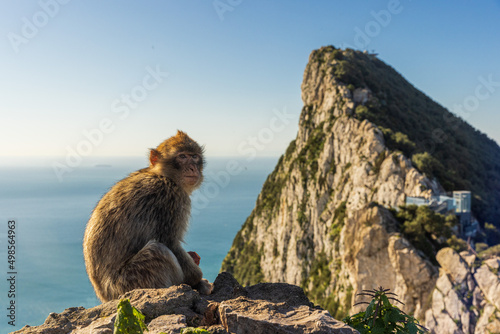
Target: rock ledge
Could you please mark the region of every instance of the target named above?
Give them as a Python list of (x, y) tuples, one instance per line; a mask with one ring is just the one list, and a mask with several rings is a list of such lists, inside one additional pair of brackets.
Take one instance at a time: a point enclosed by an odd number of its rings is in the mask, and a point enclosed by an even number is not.
[(293, 285), (282, 283), (263, 283), (244, 288), (228, 273), (220, 273), (214, 283), (214, 292), (208, 296), (202, 296), (188, 285), (175, 286), (165, 289), (140, 289), (129, 292), (117, 299), (89, 309), (78, 307), (69, 308), (59, 314), (51, 313), (42, 325), (34, 327), (26, 326), (13, 333), (22, 334), (42, 333), (47, 334), (112, 334), (119, 299), (128, 298), (135, 307), (145, 315), (149, 334), (164, 332), (169, 334), (178, 333), (185, 327), (203, 327), (214, 333), (281, 333), (285, 334), (300, 333), (327, 333), (350, 334), (358, 333), (357, 331), (330, 316), (328, 312), (312, 304), (305, 295), (302, 289)]

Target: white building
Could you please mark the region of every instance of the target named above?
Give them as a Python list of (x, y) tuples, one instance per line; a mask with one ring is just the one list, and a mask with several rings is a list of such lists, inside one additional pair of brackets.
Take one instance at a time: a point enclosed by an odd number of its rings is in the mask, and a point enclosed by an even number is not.
[(430, 198), (418, 197), (406, 197), (405, 205), (409, 205), (413, 204), (418, 206), (423, 205), (427, 205), (433, 210), (444, 215), (452, 211), (454, 212), (459, 219), (461, 235), (465, 237), (474, 236), (479, 228), (478, 220), (473, 219), (471, 209), (471, 191), (454, 191), (451, 197), (443, 195), (431, 196)]
[(454, 191), (453, 194), (453, 198), (456, 211), (456, 213), (470, 213), (471, 211), (471, 192), (469, 191)]

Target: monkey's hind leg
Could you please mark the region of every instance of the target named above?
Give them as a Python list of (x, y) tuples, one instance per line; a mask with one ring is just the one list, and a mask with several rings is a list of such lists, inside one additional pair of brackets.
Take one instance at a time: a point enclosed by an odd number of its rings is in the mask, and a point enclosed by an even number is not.
[(170, 249), (165, 245), (154, 240), (150, 240), (147, 244), (120, 269), (114, 282), (110, 283), (115, 285), (114, 298), (128, 291), (139, 288), (164, 288), (183, 283), (184, 275), (182, 269), (177, 259)]
[(211, 283), (206, 279), (202, 279), (194, 288), (199, 291), (200, 294), (209, 295), (212, 293), (213, 289), (213, 284)]

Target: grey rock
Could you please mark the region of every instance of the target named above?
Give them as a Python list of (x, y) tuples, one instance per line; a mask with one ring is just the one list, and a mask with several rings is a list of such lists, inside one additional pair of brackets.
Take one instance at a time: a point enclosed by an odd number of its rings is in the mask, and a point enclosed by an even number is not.
[(452, 278), (457, 284), (463, 283), (466, 279), (469, 273), (468, 265), (452, 248), (447, 247), (440, 250), (436, 255), (436, 259), (441, 266)]
[(336, 333), (349, 334), (358, 332), (342, 323), (332, 318), (327, 311), (323, 310), (315, 309), (305, 305), (290, 308), (285, 302), (279, 303), (274, 303), (260, 300), (250, 299), (247, 297), (238, 297), (238, 298), (221, 303), (219, 309), (223, 326), (231, 333), (247, 334), (264, 333), (289, 334), (298, 333)]
[(498, 309), (500, 309), (500, 278), (497, 270), (496, 274), (485, 264), (476, 270), (475, 276), (474, 275), (479, 287), (487, 301), (492, 304)]
[(178, 314), (172, 314), (170, 315), (163, 315), (156, 318), (151, 321), (148, 325), (148, 334), (156, 334), (164, 332), (168, 334), (180, 334), (181, 329), (188, 327), (187, 325), (186, 316)]
[(248, 298), (255, 300), (266, 300), (276, 304), (280, 304), (284, 303), (288, 306), (295, 307), (304, 305), (312, 307), (313, 305), (306, 296), (302, 288), (294, 285), (283, 283), (261, 283), (246, 288)]
[(438, 253), (436, 257), (441, 266), (441, 268), (431, 300), (431, 307), (425, 313), (425, 323), (432, 333), (472, 333), (479, 334), (500, 333), (500, 314), (497, 310), (500, 304), (500, 282), (495, 265), (499, 262), (498, 258), (489, 259), (481, 266), (475, 270), (472, 269), (475, 263), (476, 257), (463, 251), (460, 255), (450, 248), (443, 248)]
[(481, 334), (500, 333), (500, 313), (493, 305), (489, 304), (484, 307), (483, 312), (477, 323), (474, 334)]
[[(214, 334), (243, 333), (334, 333), (350, 334), (358, 332), (341, 322), (334, 319), (328, 312), (316, 307), (308, 300), (301, 288), (293, 285), (280, 283), (274, 284), (270, 283), (254, 285), (244, 289), (229, 273), (221, 273), (214, 283), (214, 294), (207, 296), (202, 296), (188, 285), (173, 286), (167, 289), (137, 289), (122, 295), (119, 299), (128, 298), (133, 306), (144, 314), (149, 333), (156, 334), (163, 332), (170, 334), (179, 334), (182, 329), (188, 327), (200, 327), (208, 329)], [(119, 300), (114, 300), (90, 309), (79, 308), (70, 308), (59, 314), (51, 313), (41, 326), (31, 327), (27, 326), (13, 333), (22, 334), (70, 334), (112, 334)]]
[(485, 259), (484, 264), (486, 264), (489, 268), (493, 269), (497, 269), (497, 271), (500, 267), (500, 259), (498, 258), (491, 258), (486, 260)]
[[(349, 246), (341, 250), (342, 261), (352, 280), (354, 291), (368, 290), (382, 286), (397, 294), (399, 300), (404, 303), (401, 307), (405, 312), (416, 315), (420, 318), (424, 318), (425, 302), (429, 300), (437, 277), (437, 272), (431, 264), (422, 258), (411, 244), (397, 233), (389, 233), (395, 223), (388, 217), (386, 208), (375, 207), (354, 212), (352, 218), (347, 219), (346, 225), (341, 234), (341, 242)], [(359, 312), (367, 306), (360, 305), (352, 308), (351, 313)]]

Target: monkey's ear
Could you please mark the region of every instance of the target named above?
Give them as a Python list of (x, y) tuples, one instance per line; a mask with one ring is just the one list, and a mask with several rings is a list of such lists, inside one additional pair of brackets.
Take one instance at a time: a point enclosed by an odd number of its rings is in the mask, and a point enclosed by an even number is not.
[(185, 140), (186, 138), (187, 137), (188, 137), (186, 133), (180, 130), (177, 130), (177, 134), (174, 136), (181, 140)]
[(155, 149), (151, 149), (150, 151), (150, 155), (149, 159), (150, 161), (150, 165), (151, 167), (155, 166), (158, 161), (161, 157), (161, 153), (157, 150)]

